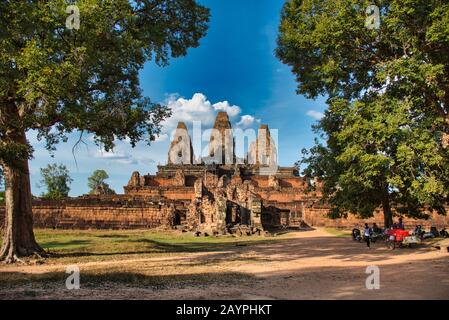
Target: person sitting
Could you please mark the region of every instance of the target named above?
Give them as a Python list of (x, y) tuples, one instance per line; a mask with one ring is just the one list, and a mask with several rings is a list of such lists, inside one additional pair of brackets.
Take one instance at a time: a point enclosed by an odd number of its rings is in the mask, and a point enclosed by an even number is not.
[(405, 224), (404, 226), (402, 218), (399, 218), (398, 221), (397, 227), (398, 229), (405, 230)]
[(382, 233), (382, 229), (378, 227), (376, 223), (373, 223), (372, 229), (373, 233), (380, 234)]
[(414, 229), (413, 234), (421, 238), (421, 240), (425, 232), (422, 228), (422, 225), (418, 225), (415, 227), (415, 231)]
[(430, 234), (431, 232), (435, 238), (438, 237), (439, 237), (439, 233), (436, 227), (432, 226), (430, 230)]

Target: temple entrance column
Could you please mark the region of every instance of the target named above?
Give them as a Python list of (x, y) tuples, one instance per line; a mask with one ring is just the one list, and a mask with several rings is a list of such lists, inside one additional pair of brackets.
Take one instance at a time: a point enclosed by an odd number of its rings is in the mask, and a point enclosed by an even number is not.
[(263, 230), (262, 219), (261, 220), (262, 214), (262, 204), (261, 200), (257, 199), (253, 199), (251, 203), (251, 207), (250, 218), (251, 222), (250, 223), (251, 226), (258, 229)]

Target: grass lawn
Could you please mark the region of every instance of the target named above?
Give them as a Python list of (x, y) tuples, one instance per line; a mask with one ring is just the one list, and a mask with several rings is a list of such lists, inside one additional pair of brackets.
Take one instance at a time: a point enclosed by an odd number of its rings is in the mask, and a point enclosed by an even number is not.
[(352, 237), (351, 236), (351, 231), (338, 229), (334, 228), (326, 228), (323, 230), (330, 234), (337, 237), (348, 238)]
[[(82, 274), (84, 283), (98, 284), (104, 282), (117, 282), (130, 284), (161, 285), (175, 281), (176, 283), (207, 282), (218, 274), (205, 272), (201, 274), (189, 274), (189, 267), (191, 263), (176, 262), (174, 258), (184, 253), (197, 253), (218, 252), (217, 261), (230, 252), (236, 253), (241, 249), (269, 242), (284, 241), (290, 237), (289, 233), (282, 234), (275, 237), (265, 237), (261, 236), (241, 237), (225, 236), (195, 237), (191, 232), (187, 233), (176, 231), (124, 230), (111, 231), (107, 230), (65, 230), (35, 229), (36, 238), (39, 244), (51, 254), (47, 259), (33, 261), (38, 264), (42, 263), (50, 268), (55, 267), (54, 272), (38, 273), (4, 272), (0, 280), (0, 285), (11, 285), (15, 283), (33, 283), (62, 282), (67, 276), (59, 266), (85, 264)], [(162, 271), (160, 267), (147, 262), (139, 262), (148, 258), (163, 258), (169, 260), (164, 266)], [(120, 265), (120, 261), (128, 261), (136, 259), (136, 264), (129, 263)], [(227, 274), (223, 273), (219, 278), (226, 282)], [(233, 281), (237, 280), (235, 273), (228, 276)], [(208, 267), (200, 263), (201, 268)], [(174, 260), (170, 262), (172, 256)]]
[(35, 235), (38, 243), (50, 253), (50, 258), (45, 260), (46, 264), (59, 263), (76, 263), (122, 259), (134, 256), (143, 257), (174, 253), (225, 251), (240, 246), (255, 245), (269, 241), (278, 241), (289, 237), (288, 233), (273, 237), (265, 237), (259, 236), (243, 237), (223, 236), (195, 237), (191, 232), (183, 233), (176, 231), (132, 230), (65, 230), (35, 229)]

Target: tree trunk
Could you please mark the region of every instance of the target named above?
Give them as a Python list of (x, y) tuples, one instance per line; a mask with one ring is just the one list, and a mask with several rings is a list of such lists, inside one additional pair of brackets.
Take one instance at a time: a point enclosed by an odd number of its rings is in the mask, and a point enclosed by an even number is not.
[[(37, 243), (33, 231), (32, 200), (28, 160), (22, 160), (21, 163), (15, 163), (14, 166), (3, 164), (4, 173), (6, 185), (5, 196), (5, 202), (6, 208), (4, 237), (2, 246), (0, 250), (0, 259), (8, 263), (13, 263), (20, 260), (19, 257), (27, 256), (44, 251)], [(23, 140), (25, 136), (23, 133)]]
[[(442, 145), (445, 149), (449, 148), (449, 133), (445, 132), (443, 132), (442, 137)], [(449, 129), (449, 117), (446, 117), (445, 121), (447, 129), (448, 127)]]
[(382, 203), (384, 216), (384, 228), (390, 228), (393, 224), (392, 210), (391, 209), (389, 195), (387, 191), (386, 195), (385, 195)]

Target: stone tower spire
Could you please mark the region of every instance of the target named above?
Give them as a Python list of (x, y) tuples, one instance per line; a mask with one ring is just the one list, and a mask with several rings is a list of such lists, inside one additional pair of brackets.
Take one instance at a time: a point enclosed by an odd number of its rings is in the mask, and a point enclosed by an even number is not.
[(182, 164), (193, 164), (194, 154), (190, 136), (189, 136), (187, 127), (184, 122), (179, 122), (172, 141), (170, 147), (168, 154), (168, 164), (173, 164), (177, 165)]
[(262, 124), (258, 131), (258, 136), (255, 142), (251, 143), (248, 154), (248, 163), (257, 165), (262, 166), (269, 166), (277, 164), (277, 151), (276, 146), (273, 139), (272, 139), (268, 125)]
[(231, 164), (235, 163), (234, 145), (234, 141), (232, 133), (232, 128), (227, 112), (219, 112), (216, 118), (214, 126), (211, 134), (209, 146), (209, 153), (210, 161), (219, 164)]

